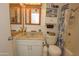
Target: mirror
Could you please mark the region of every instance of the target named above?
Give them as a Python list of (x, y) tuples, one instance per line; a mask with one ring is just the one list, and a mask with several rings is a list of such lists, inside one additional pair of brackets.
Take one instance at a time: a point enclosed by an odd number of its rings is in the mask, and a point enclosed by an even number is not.
[(40, 9), (38, 8), (32, 8), (31, 11), (31, 24), (40, 24)]
[(26, 24), (35, 25), (40, 25), (41, 19), (41, 8), (34, 7), (30, 6), (32, 7), (26, 7), (25, 10), (25, 22)]

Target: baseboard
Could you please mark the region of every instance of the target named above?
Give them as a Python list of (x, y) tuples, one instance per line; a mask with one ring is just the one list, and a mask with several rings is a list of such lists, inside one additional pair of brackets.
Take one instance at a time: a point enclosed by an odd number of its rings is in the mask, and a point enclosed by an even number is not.
[(65, 48), (64, 49), (64, 56), (73, 56), (73, 54), (69, 49)]

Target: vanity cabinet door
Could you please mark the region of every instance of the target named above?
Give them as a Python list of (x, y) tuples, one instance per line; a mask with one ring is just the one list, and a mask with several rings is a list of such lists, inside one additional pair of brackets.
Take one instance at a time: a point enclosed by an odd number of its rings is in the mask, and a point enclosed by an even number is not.
[(31, 55), (34, 56), (42, 56), (42, 50), (43, 52), (42, 48), (43, 50), (42, 46), (38, 45), (32, 45), (31, 51)]
[(28, 56), (29, 54), (28, 50), (28, 46), (25, 44), (21, 44), (25, 42), (17, 42), (16, 45), (16, 55), (21, 56)]

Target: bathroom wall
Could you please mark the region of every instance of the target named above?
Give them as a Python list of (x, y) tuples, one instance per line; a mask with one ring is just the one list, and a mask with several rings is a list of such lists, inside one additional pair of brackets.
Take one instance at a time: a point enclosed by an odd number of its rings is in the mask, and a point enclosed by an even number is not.
[[(79, 46), (79, 4), (70, 4), (70, 9), (68, 10), (67, 11), (66, 15), (67, 19), (66, 19), (68, 23), (67, 22), (66, 30), (65, 35), (66, 33), (65, 38), (65, 47), (68, 51), (69, 52), (73, 55), (79, 55), (79, 50), (78, 52), (79, 48), (78, 44)], [(73, 19), (70, 20), (72, 21), (69, 22), (70, 19), (68, 18), (70, 15), (68, 14), (72, 11), (70, 10), (71, 8), (74, 9), (78, 8), (75, 12), (72, 12), (72, 13), (75, 18)]]
[[(6, 3), (0, 3), (0, 57), (1, 55), (3, 56), (3, 55), (6, 56), (6, 55), (9, 55), (9, 53), (11, 53), (12, 52), (12, 46), (11, 45), (13, 44), (11, 42), (12, 40), (8, 41), (8, 39), (11, 36), (11, 31), (10, 31), (9, 4)], [(11, 55), (11, 54), (10, 55)]]

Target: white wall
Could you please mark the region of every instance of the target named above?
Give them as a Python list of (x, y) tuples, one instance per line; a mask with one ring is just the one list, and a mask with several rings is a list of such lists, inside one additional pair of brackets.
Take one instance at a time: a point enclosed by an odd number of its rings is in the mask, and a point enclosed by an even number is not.
[(0, 2), (0, 55), (7, 55), (9, 53), (7, 52), (11, 50), (7, 49), (9, 48), (8, 45), (9, 44), (8, 37), (9, 37), (11, 32), (10, 31), (10, 25), (9, 12), (9, 4), (4, 3), (6, 4), (3, 3), (2, 5)]

